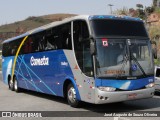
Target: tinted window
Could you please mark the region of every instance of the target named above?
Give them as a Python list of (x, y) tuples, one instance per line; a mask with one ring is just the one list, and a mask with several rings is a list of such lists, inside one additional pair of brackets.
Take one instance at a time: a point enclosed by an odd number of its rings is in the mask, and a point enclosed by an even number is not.
[[(21, 54), (25, 54), (37, 52), (52, 50), (63, 49), (72, 49), (71, 34), (71, 23), (66, 23), (68, 24), (65, 24), (55, 27), (49, 29), (41, 32), (30, 35), (27, 39), (22, 46), (21, 51), (20, 49), (19, 55)], [(3, 44), (3, 56), (11, 56), (15, 55), (20, 44), (24, 38), (22, 38), (6, 43)]]
[(46, 46), (45, 50), (61, 49), (72, 49), (71, 34), (71, 23), (66, 23), (68, 24), (64, 24), (53, 28), (46, 31), (45, 36), (44, 40), (45, 39)]
[(95, 35), (95, 36), (99, 37), (108, 36), (135, 36), (148, 37), (148, 36), (145, 29), (144, 24), (143, 22), (135, 21), (119, 20), (94, 20), (92, 21), (91, 22), (91, 23), (93, 27), (93, 31)]
[(8, 43), (4, 43), (2, 47), (2, 55), (5, 56), (6, 56), (10, 55), (10, 51), (9, 44)]
[(85, 21), (75, 21), (73, 25), (74, 25), (73, 28), (73, 35), (74, 43), (74, 47), (76, 58), (80, 68), (84, 74), (86, 74), (88, 76), (92, 76), (92, 60), (90, 52), (90, 43), (89, 39), (88, 41), (84, 40), (89, 37), (89, 33), (87, 25)]
[(32, 52), (32, 48), (31, 44), (32, 42), (32, 38), (30, 36), (24, 43), (22, 46), (22, 47), (19, 54), (26, 54)]
[(14, 56), (15, 55), (22, 40), (23, 39), (19, 39), (6, 43), (3, 44), (2, 53), (2, 55), (6, 57), (7, 56)]
[(60, 40), (62, 43), (62, 48), (65, 49), (72, 49), (71, 35), (71, 23), (70, 23), (60, 26)]

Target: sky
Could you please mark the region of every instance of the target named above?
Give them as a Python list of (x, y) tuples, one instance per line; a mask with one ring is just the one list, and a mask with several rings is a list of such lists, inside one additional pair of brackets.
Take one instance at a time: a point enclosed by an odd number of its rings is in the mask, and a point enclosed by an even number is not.
[(112, 7), (113, 11), (119, 9), (120, 9), (124, 7), (131, 8), (136, 8), (136, 4), (142, 4), (145, 6), (151, 6), (152, 4), (152, 0), (1, 0), (0, 3), (0, 25), (12, 23), (14, 22), (23, 20), (30, 16), (38, 16), (52, 14), (61, 13), (80, 14), (88, 14), (95, 15), (93, 14), (100, 15), (100, 14), (103, 15), (110, 14), (110, 7), (107, 5), (110, 4), (115, 5)]

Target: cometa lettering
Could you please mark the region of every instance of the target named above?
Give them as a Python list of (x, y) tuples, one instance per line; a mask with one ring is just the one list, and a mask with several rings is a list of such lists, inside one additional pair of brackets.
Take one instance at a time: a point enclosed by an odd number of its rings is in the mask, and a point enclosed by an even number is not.
[(49, 58), (44, 56), (42, 57), (44, 58), (35, 58), (32, 56), (30, 60), (31, 67), (32, 66), (44, 66), (49, 65)]

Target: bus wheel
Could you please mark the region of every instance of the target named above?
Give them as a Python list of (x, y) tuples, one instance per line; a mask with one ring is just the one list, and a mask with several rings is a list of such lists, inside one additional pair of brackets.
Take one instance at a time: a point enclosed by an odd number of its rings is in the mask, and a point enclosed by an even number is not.
[(16, 77), (14, 77), (14, 90), (17, 92), (21, 91), (20, 90), (19, 86), (18, 88), (18, 83)]
[(14, 85), (12, 84), (14, 84), (12, 80), (10, 78), (8, 85), (10, 90), (14, 91)]
[(73, 107), (78, 107), (80, 103), (81, 102), (77, 100), (76, 97), (76, 91), (73, 85), (71, 84), (69, 84), (67, 88), (67, 98), (69, 105), (71, 105)]

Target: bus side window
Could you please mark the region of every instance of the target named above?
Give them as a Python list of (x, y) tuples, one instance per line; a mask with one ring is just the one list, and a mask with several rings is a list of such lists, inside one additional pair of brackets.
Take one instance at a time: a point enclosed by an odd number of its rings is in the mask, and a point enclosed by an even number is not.
[(4, 43), (2, 49), (2, 54), (4, 57), (11, 56), (12, 55), (11, 50), (11, 48), (10, 43)]
[[(7, 55), (8, 57), (8, 49), (6, 49), (8, 45), (9, 44), (5, 43), (2, 45), (2, 56), (6, 57)], [(8, 48), (9, 48), (9, 47), (8, 46)]]
[(28, 40), (27, 40), (23, 43), (25, 44), (21, 47), (24, 49), (21, 50), (23, 54), (29, 53), (28, 52)]
[(67, 48), (72, 50), (72, 41), (71, 36), (71, 32), (70, 32), (66, 41)]
[(31, 36), (28, 41), (29, 43), (28, 49), (28, 53), (31, 53), (32, 51), (32, 44), (33, 42)]
[(32, 53), (37, 52), (38, 52), (38, 40), (37, 42), (35, 36), (36, 35), (32, 36), (32, 41), (30, 41), (30, 45), (32, 49), (31, 50)]
[(73, 33), (74, 35), (74, 39), (77, 39), (79, 42), (83, 40), (81, 39), (89, 38), (89, 33), (88, 28), (86, 22), (82, 21), (77, 21), (75, 22), (74, 23), (74, 29)]
[[(22, 40), (23, 39), (18, 39), (15, 41), (13, 41), (9, 44), (12, 46), (11, 49), (11, 54), (12, 56), (16, 55), (16, 53)], [(21, 54), (21, 53), (20, 52), (20, 54)]]
[(58, 36), (55, 34), (59, 31), (58, 30), (57, 28), (52, 28), (54, 29), (51, 29), (47, 31), (46, 32), (46, 43), (45, 50), (55, 50), (59, 47), (58, 46), (56, 42), (57, 40), (58, 42), (57, 38), (58, 40)]
[(72, 49), (71, 34), (71, 23), (67, 23), (56, 27), (54, 27), (51, 29), (46, 31), (46, 49), (44, 50), (49, 50), (64, 49)]
[(32, 37), (30, 35), (29, 37), (24, 43), (21, 49), (19, 54), (27, 54), (32, 52), (32, 48), (33, 48), (31, 44), (32, 44)]
[(71, 33), (71, 23), (67, 23), (58, 27), (60, 27), (60, 31), (59, 34), (62, 47), (61, 45), (59, 48), (60, 49), (72, 49)]
[(46, 40), (44, 32), (39, 32), (41, 33), (37, 33), (33, 35), (32, 36), (32, 41), (30, 42), (30, 46), (32, 46), (32, 52), (37, 52), (46, 50), (45, 49), (45, 43), (46, 45), (45, 38)]
[(76, 58), (80, 68), (81, 68), (82, 72), (88, 76), (93, 76), (92, 65), (92, 58), (90, 52), (90, 43), (89, 39), (88, 41), (84, 40), (89, 37), (89, 32), (87, 24), (85, 21), (83, 21), (77, 20), (79, 21), (74, 21), (73, 26), (73, 33), (74, 47)]

